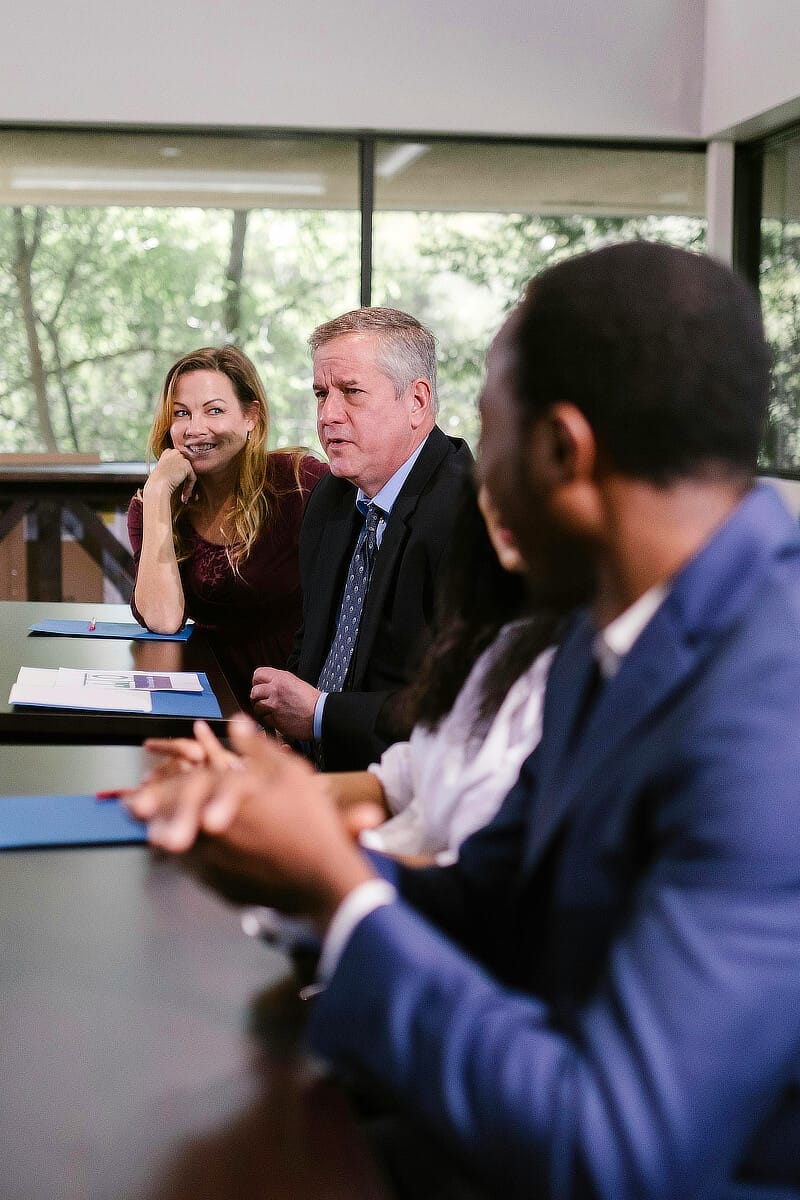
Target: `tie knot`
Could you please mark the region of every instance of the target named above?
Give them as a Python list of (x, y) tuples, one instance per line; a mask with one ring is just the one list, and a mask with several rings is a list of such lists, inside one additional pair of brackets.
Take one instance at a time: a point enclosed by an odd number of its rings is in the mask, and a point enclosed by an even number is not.
[(381, 509), (376, 505), (372, 503), (368, 505), (365, 521), (365, 525), (368, 532), (375, 533), (379, 522), (383, 514)]

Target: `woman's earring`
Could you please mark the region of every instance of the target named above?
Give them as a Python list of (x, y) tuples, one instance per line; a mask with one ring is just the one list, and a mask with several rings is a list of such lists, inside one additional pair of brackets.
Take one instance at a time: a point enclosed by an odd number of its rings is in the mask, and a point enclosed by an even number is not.
[(249, 429), (248, 428), (246, 438), (246, 442), (250, 442), (251, 430)]

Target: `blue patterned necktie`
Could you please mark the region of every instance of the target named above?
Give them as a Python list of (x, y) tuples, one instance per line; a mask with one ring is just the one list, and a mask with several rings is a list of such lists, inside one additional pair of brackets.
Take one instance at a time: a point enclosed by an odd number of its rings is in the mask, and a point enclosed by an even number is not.
[(320, 690), (326, 692), (339, 692), (343, 689), (357, 641), (360, 621), (373, 567), (376, 550), (376, 535), (378, 523), (384, 514), (377, 506), (370, 504), (367, 510), (365, 525), (356, 545), (348, 571), (337, 627), (329, 652), (320, 674), (318, 684)]

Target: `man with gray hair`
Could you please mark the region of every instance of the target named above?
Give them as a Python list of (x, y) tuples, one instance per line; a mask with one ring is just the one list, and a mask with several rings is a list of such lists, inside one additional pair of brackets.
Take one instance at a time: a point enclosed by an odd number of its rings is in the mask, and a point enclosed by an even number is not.
[(303, 624), (288, 672), (260, 666), (254, 673), (251, 699), (257, 719), (289, 740), (306, 744), (324, 769), (357, 770), (378, 759), (388, 744), (408, 734), (398, 717), (396, 695), (406, 685), (432, 624), (435, 593), (457, 509), (463, 478), (473, 459), (462, 439), (447, 437), (435, 423), (437, 409), (435, 341), (431, 333), (414, 318), (395, 309), (376, 307), (356, 309), (317, 328), (311, 336), (318, 434), (331, 468), (310, 497), (300, 537), (300, 568), (304, 597)]

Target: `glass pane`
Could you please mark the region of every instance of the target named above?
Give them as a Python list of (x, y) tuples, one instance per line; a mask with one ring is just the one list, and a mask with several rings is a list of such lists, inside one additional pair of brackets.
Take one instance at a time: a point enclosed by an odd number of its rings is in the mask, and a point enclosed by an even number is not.
[(528, 279), (547, 264), (606, 242), (630, 238), (648, 238), (702, 250), (705, 234), (705, 157), (704, 153), (464, 143), (383, 142), (377, 146), (373, 302), (406, 309), (432, 328), (439, 340), (443, 427), (475, 443), (478, 425), (476, 403), (487, 346), (506, 312), (516, 303)]
[(760, 288), (765, 324), (774, 357), (770, 406), (770, 420), (763, 458), (764, 469), (782, 472), (800, 473), (800, 135), (765, 154), (762, 202)]
[(94, 452), (109, 460), (141, 460), (160, 382), (171, 361), (196, 346), (235, 341), (254, 359), (266, 384), (272, 413), (273, 444), (305, 443), (317, 447), (306, 338), (317, 323), (359, 303), (360, 229), (357, 143), (344, 139), (123, 135), (14, 132), (0, 135), (0, 333), (0, 452)]

